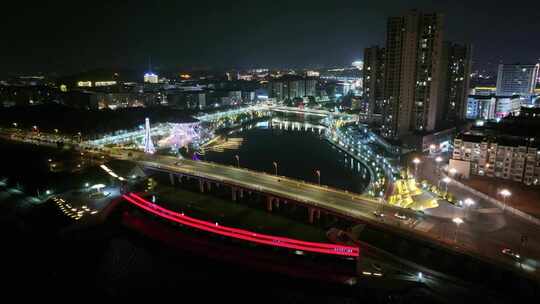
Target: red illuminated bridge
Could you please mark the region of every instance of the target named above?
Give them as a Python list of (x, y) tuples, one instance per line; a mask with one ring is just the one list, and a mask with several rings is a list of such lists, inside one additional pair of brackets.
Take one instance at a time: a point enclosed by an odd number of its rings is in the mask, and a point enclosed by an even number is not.
[(354, 257), (359, 257), (359, 251), (358, 247), (339, 245), (335, 244), (310, 242), (275, 236), (257, 233), (241, 229), (228, 227), (213, 223), (196, 219), (164, 208), (146, 200), (133, 192), (123, 196), (123, 198), (132, 204), (153, 214), (171, 221), (194, 228), (216, 234), (246, 241), (254, 243), (303, 251), (323, 254)]

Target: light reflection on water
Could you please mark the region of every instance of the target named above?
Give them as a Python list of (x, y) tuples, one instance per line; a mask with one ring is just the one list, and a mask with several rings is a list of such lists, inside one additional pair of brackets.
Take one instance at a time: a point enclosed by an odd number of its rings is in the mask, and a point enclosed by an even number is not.
[[(305, 120), (297, 119), (291, 121), (287, 129), (281, 128), (276, 124), (270, 124), (269, 121), (261, 122), (246, 126), (229, 135), (230, 138), (242, 138), (241, 143), (233, 148), (217, 150), (208, 149), (201, 159), (234, 166), (239, 163), (241, 167), (245, 167), (254, 170), (274, 173), (273, 161), (278, 164), (278, 174), (317, 183), (317, 169), (321, 174), (321, 184), (344, 189), (355, 192), (362, 192), (369, 181), (368, 173), (364, 166), (349, 157), (343, 152), (326, 141), (316, 128), (309, 128), (300, 127)], [(310, 121), (309, 126), (316, 126), (316, 121)]]

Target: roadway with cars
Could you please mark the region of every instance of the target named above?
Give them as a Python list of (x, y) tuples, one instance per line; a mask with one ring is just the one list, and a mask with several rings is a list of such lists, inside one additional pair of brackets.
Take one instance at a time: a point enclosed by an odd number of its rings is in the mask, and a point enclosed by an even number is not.
[[(448, 205), (426, 211), (425, 216), (409, 210), (383, 205), (374, 199), (353, 193), (324, 187), (283, 177), (205, 162), (185, 160), (178, 163), (178, 158), (154, 155), (148, 156), (140, 152), (121, 151), (114, 154), (105, 149), (100, 149), (112, 157), (131, 160), (170, 172), (189, 174), (271, 194), (342, 215), (351, 218), (433, 241), (438, 244), (452, 247), (456, 250), (475, 254), (513, 267), (537, 276), (540, 258), (540, 243), (533, 237), (540, 234), (540, 228), (509, 214), (503, 214), (487, 202), (477, 199), (478, 208), (463, 216), (464, 211)], [(28, 132), (29, 137), (22, 135), (6, 139), (25, 141), (40, 144), (54, 142), (52, 135), (50, 139), (36, 138), (34, 133)], [(506, 247), (520, 253), (521, 263), (502, 253)], [(471, 195), (460, 189), (449, 184), (449, 189), (460, 199)], [(528, 243), (519, 249), (521, 236), (525, 232), (528, 236)], [(464, 217), (464, 223), (458, 226), (451, 219), (457, 215)], [(405, 221), (394, 216), (398, 212), (406, 216)], [(376, 215), (377, 211), (384, 213), (384, 217)], [(491, 206), (485, 208), (480, 206)]]
[[(439, 234), (453, 235), (462, 246), (466, 246), (477, 252), (486, 255), (492, 255), (504, 260), (516, 267), (538, 275), (538, 269), (540, 265), (540, 241), (537, 237), (540, 233), (540, 227), (528, 221), (503, 210), (497, 206), (450, 182), (448, 186), (448, 191), (456, 197), (455, 201), (470, 199), (474, 200), (474, 205), (468, 207), (464, 205), (461, 207), (442, 201), (439, 208), (425, 210), (426, 214), (440, 219), (440, 223), (434, 231)], [(440, 175), (433, 157), (423, 157), (420, 166), (419, 175), (437, 186), (442, 175)], [(502, 249), (510, 249), (520, 255), (519, 260), (504, 254)], [(460, 226), (456, 234), (456, 225), (452, 221), (452, 217), (460, 217), (465, 221)], [(522, 235), (528, 236), (526, 244), (521, 244)], [(489, 247), (484, 244), (490, 243)]]
[[(146, 156), (142, 154), (130, 158), (145, 166), (168, 172), (191, 175), (243, 188), (266, 193), (332, 212), (350, 218), (406, 233), (410, 235), (420, 237), (457, 250), (489, 258), (494, 261), (522, 269), (530, 274), (537, 275), (537, 251), (530, 250), (527, 254), (528, 258), (523, 260), (521, 267), (516, 261), (500, 253), (513, 237), (512, 233), (503, 233), (498, 229), (491, 230), (485, 229), (481, 223), (477, 225), (467, 220), (458, 227), (452, 221), (452, 216), (445, 217), (435, 214), (420, 214), (414, 211), (381, 204), (372, 198), (340, 190), (328, 188), (288, 178), (238, 168), (200, 161), (182, 160), (168, 156)], [(404, 215), (407, 219), (400, 219), (396, 217), (396, 213)], [(377, 211), (383, 213), (384, 217), (376, 216)], [(506, 230), (519, 229), (506, 226)]]

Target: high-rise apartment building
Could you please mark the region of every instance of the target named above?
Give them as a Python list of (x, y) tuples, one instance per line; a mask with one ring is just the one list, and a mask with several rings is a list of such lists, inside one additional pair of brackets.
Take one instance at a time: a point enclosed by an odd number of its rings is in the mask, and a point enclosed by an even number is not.
[(372, 118), (373, 115), (380, 115), (382, 114), (384, 98), (384, 85), (385, 63), (385, 49), (377, 46), (364, 49), (363, 90), (363, 95), (362, 95), (365, 105), (363, 108), (368, 117)]
[(311, 96), (315, 97), (317, 94), (317, 87), (318, 79), (313, 77), (309, 77), (306, 79), (305, 86), (305, 95), (307, 96)]
[(437, 13), (427, 14), (416, 11), (410, 11), (405, 16), (388, 18), (387, 29), (386, 50), (385, 54), (384, 97), (382, 134), (387, 137), (398, 138), (416, 131), (430, 131), (434, 130), (443, 110), (441, 98), (441, 77), (444, 69), (441, 62), (443, 34), (443, 16)]
[(286, 75), (281, 77), (274, 79), (270, 81), (268, 89), (270, 98), (275, 98), (277, 101), (292, 100), (296, 98), (302, 98), (306, 96), (315, 96), (316, 94), (317, 78), (309, 77), (303, 77), (295, 75)]
[(466, 118), (470, 79), (472, 56), (472, 47), (469, 45), (461, 45), (449, 42), (444, 42), (442, 56), (442, 66), (447, 68), (442, 73), (442, 79), (441, 90), (443, 109), (443, 118), (446, 122), (453, 123), (464, 120)]
[(497, 96), (506, 96), (519, 95), (526, 98), (531, 96), (534, 92), (536, 85), (539, 72), (540, 64), (500, 64), (498, 69), (497, 84)]

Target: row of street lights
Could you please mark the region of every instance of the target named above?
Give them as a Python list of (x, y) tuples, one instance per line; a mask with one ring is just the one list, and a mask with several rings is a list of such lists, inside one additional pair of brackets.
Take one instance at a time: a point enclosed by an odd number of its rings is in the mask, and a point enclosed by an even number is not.
[[(37, 132), (38, 130), (39, 132), (39, 129), (37, 125), (33, 125), (32, 128), (32, 130)], [(15, 129), (16, 128), (19, 126), (17, 122), (13, 122), (12, 125)], [(54, 128), (53, 131), (57, 134), (59, 133), (59, 129), (58, 128)], [(80, 132), (81, 131), (77, 132), (77, 134), (79, 137), (83, 134)]]
[[(318, 180), (318, 184), (321, 185), (321, 173), (319, 169), (315, 170), (315, 174), (316, 174)], [(275, 161), (272, 163), (274, 168), (274, 172), (277, 177), (278, 173), (278, 163)], [(238, 168), (240, 168), (240, 162), (239, 155), (235, 155), (235, 157), (236, 163)]]
[[(452, 222), (456, 224), (456, 229), (454, 239), (454, 241), (457, 245), (458, 238), (459, 226), (465, 222), (461, 217), (452, 217)], [(499, 191), (498, 194), (503, 197), (503, 211), (506, 209), (507, 199), (513, 194), (506, 188)], [(466, 198), (463, 202), (465, 206), (466, 210), (464, 215), (468, 218), (469, 208), (477, 203), (471, 198)], [(439, 179), (438, 185), (439, 189), (441, 181), (445, 184), (445, 192), (448, 193), (448, 185), (451, 181), (451, 177), (446, 176), (442, 179)], [(414, 158), (412, 161), (415, 167), (415, 176), (418, 176), (418, 167), (421, 162), (420, 158)], [(435, 159), (437, 166), (438, 173), (440, 174), (440, 165), (444, 159), (438, 155)], [(452, 177), (457, 173), (457, 168), (449, 168), (448, 171)]]

